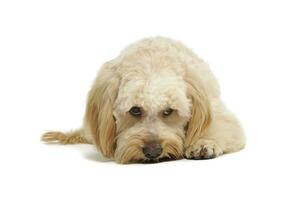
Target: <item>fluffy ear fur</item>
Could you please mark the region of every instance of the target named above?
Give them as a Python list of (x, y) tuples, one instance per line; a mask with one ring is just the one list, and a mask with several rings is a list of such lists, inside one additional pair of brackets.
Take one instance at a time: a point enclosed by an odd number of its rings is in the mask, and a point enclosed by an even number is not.
[(89, 128), (95, 145), (101, 152), (105, 157), (109, 158), (113, 157), (116, 146), (115, 142), (116, 134), (115, 120), (113, 114), (113, 105), (115, 100), (117, 96), (119, 84), (119, 78), (114, 72), (111, 68), (107, 62), (103, 67), (92, 88), (89, 93), (86, 111), (86, 122)]
[(187, 86), (187, 90), (188, 94), (191, 99), (192, 103), (191, 114), (190, 122), (189, 120), (187, 130), (185, 141), (185, 147), (189, 146), (198, 140), (204, 133), (211, 122), (212, 116), (210, 103), (203, 87), (202, 88), (202, 83), (199, 77), (198, 77), (193, 73), (189, 73), (185, 78), (185, 79)]

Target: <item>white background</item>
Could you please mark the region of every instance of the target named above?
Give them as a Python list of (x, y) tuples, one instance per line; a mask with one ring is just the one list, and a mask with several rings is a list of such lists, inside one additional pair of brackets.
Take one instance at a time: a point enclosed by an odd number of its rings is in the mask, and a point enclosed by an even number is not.
[[(300, 130), (301, 97), (300, 93), (301, 43), (301, 7), (298, 1), (254, 1), (213, 1), (175, 1), (137, 1), (87, 1), (66, 0), (36, 1), (19, 1), (9, 0), (0, 2), (0, 132), (0, 199), (106, 199), (253, 199), (300, 199)], [(118, 55), (119, 51), (130, 43), (142, 38), (157, 35), (165, 36), (180, 40), (192, 49), (210, 64), (221, 85), (223, 98), (228, 106), (241, 120), (248, 138), (246, 150), (207, 161), (191, 161), (185, 160), (148, 165), (137, 164), (121, 165), (111, 162), (100, 162), (93, 147), (89, 145), (79, 145), (69, 146), (47, 145), (40, 142), (40, 135), (47, 130), (67, 130), (80, 127), (85, 107), (86, 95), (97, 72), (102, 63)]]

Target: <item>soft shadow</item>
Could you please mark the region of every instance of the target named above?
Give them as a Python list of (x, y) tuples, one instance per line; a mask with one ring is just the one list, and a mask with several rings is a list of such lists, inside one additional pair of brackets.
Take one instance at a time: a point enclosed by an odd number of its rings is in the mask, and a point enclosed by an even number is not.
[(98, 154), (100, 153), (94, 152), (87, 152), (84, 154), (84, 158), (91, 161), (100, 162), (112, 162), (112, 160), (101, 158), (102, 157)]

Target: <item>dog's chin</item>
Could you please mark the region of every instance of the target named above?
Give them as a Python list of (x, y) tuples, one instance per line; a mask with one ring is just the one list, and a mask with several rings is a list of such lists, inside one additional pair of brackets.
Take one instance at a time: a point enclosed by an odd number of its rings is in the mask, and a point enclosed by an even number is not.
[(181, 157), (177, 157), (173, 155), (169, 155), (167, 156), (166, 156), (154, 159), (150, 159), (146, 158), (140, 159), (133, 161), (133, 163), (138, 163), (149, 164), (153, 164), (163, 162), (173, 161), (181, 159)]
[[(137, 163), (148, 164), (152, 164), (156, 163), (172, 161), (182, 159), (183, 157), (179, 155), (167, 154), (153, 159), (147, 158), (144, 156), (142, 156), (142, 152), (139, 152), (139, 154), (133, 155), (132, 154), (132, 158), (128, 158), (126, 161), (125, 159), (118, 162), (125, 164)], [(138, 152), (137, 150), (136, 152)]]
[(181, 139), (176, 137), (175, 138), (166, 139), (161, 141), (161, 145), (163, 150), (162, 154), (157, 158), (153, 159), (150, 159), (146, 157), (145, 156), (142, 149), (143, 148), (145, 144), (145, 140), (142, 139), (136, 136), (137, 137), (132, 137), (125, 142), (119, 144), (123, 144), (121, 145), (117, 145), (117, 147), (115, 153), (115, 157), (116, 161), (123, 164), (136, 163), (155, 163), (176, 160), (181, 159), (183, 156), (183, 143)]
[(133, 146), (129, 146), (132, 148), (128, 148), (127, 151), (123, 152), (120, 163), (128, 164), (133, 163), (137, 163), (150, 164), (164, 162), (172, 161), (182, 159), (183, 157), (183, 155), (179, 152), (181, 151), (175, 151), (176, 148), (173, 148), (173, 152), (172, 153), (168, 152), (169, 153), (165, 152), (160, 157), (152, 159), (150, 158), (146, 158), (143, 154), (140, 148), (133, 148)]

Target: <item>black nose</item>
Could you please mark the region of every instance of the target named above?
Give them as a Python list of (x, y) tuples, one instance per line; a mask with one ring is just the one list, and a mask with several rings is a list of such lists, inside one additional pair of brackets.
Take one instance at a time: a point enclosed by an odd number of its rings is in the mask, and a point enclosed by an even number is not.
[(142, 149), (144, 154), (147, 158), (154, 159), (160, 156), (162, 152), (162, 148), (160, 144), (149, 144), (151, 145), (147, 145), (142, 148), (144, 149)]

